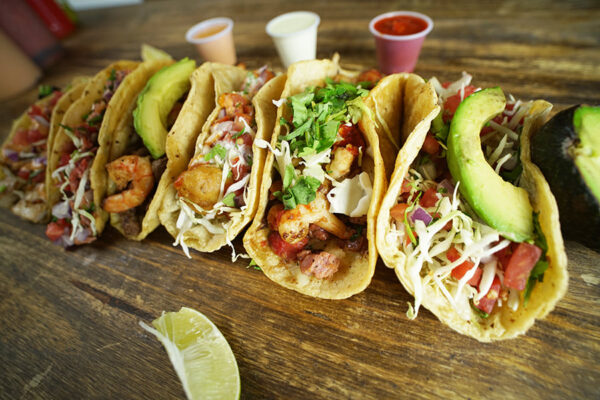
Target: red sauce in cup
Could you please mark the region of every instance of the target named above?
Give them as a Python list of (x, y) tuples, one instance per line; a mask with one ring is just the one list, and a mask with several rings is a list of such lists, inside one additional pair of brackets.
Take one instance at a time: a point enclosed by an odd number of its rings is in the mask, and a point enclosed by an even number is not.
[(415, 34), (424, 30), (427, 28), (427, 22), (420, 18), (408, 15), (399, 15), (382, 19), (376, 22), (374, 26), (375, 30), (383, 34), (390, 35), (403, 36)]

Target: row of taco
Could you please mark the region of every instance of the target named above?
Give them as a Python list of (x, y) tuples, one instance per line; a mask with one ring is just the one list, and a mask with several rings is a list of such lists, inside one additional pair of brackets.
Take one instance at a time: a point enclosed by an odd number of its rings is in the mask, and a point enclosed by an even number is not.
[[(397, 274), (403, 285), (416, 298), (407, 315), (414, 319), (421, 304), (454, 329), (482, 341), (515, 337), (549, 312), (567, 289), (566, 260), (554, 200), (542, 175), (529, 158), (529, 136), (545, 119), (551, 106), (545, 102), (505, 101), (502, 91), (476, 90), (466, 73), (458, 82), (443, 84), (411, 74), (382, 75), (372, 70), (361, 73), (343, 70), (336, 59), (299, 62), (278, 76), (266, 67), (255, 70), (206, 62), (197, 69), (193, 61), (161, 59), (141, 62), (124, 61), (111, 64), (92, 78), (76, 79), (66, 91), (50, 90), (16, 122), (2, 149), (1, 199), (17, 214), (34, 222), (47, 222), (46, 235), (65, 247), (92, 242), (100, 235), (107, 221), (128, 238), (141, 241), (161, 223), (189, 257), (189, 247), (207, 253), (229, 245), (236, 254), (231, 241), (249, 225), (242, 242), (251, 259), (270, 279), (286, 287), (314, 297), (340, 299), (363, 291), (371, 281), (379, 255)], [(479, 120), (474, 140), (461, 133)], [(493, 99), (498, 108), (492, 115), (481, 115)]]

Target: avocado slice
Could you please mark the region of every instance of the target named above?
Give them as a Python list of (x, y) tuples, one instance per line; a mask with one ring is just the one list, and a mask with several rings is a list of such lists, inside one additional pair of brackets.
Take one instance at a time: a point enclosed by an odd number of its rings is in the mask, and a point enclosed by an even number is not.
[(163, 68), (151, 77), (137, 99), (137, 106), (133, 113), (135, 130), (142, 139), (153, 158), (157, 159), (165, 155), (165, 145), (167, 133), (167, 117), (174, 105), (190, 88), (190, 77), (196, 66), (195, 61), (185, 58), (176, 63)]
[(600, 106), (595, 107), (577, 105), (558, 113), (531, 137), (531, 160), (538, 166), (545, 177), (555, 197), (560, 213), (561, 228), (566, 238), (578, 241), (593, 249), (600, 251), (600, 242), (597, 237), (600, 230)]
[(504, 110), (506, 101), (501, 89), (497, 87), (482, 90), (469, 96), (460, 104), (452, 120), (447, 143), (448, 148), (447, 159), (450, 171), (455, 181), (460, 182), (459, 189), (461, 193), (475, 213), (486, 223), (513, 241), (520, 242), (531, 239), (534, 231), (531, 206), (527, 192), (523, 189), (503, 180), (492, 168), (486, 160), (481, 146), (480, 131), (486, 123)]

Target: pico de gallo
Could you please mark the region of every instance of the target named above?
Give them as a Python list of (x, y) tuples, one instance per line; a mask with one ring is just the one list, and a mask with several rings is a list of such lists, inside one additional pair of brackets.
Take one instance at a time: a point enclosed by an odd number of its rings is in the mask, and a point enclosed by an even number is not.
[(39, 92), (40, 101), (30, 106), (26, 113), (27, 122), (20, 124), (22, 128), (18, 129), (12, 138), (2, 146), (2, 154), (1, 158), (2, 170), (0, 177), (0, 196), (7, 199), (13, 213), (32, 222), (42, 222), (47, 218), (45, 184), (45, 174), (47, 159), (48, 136), (50, 132), (52, 112), (63, 93), (60, 89), (49, 86), (41, 86)]
[[(530, 242), (511, 242), (494, 229), (484, 224), (460, 197), (458, 190), (460, 183), (453, 180), (446, 162), (446, 143), (450, 121), (462, 100), (479, 89), (470, 84), (471, 76), (463, 72), (463, 77), (456, 82), (440, 84), (436, 77), (430, 80), (436, 90), (442, 110), (434, 121), (421, 149), (403, 181), (397, 203), (390, 211), (391, 230), (387, 239), (398, 244), (407, 257), (406, 269), (414, 289), (415, 304), (409, 308), (407, 315), (412, 319), (416, 317), (423, 297), (424, 287), (433, 287), (465, 321), (484, 319), (501, 307), (508, 307), (514, 311), (527, 304), (535, 283), (542, 280), (548, 265), (546, 258), (547, 245), (534, 212), (535, 239)], [(510, 96), (504, 112), (488, 123), (480, 133), (484, 153), (490, 166), (507, 181), (518, 185), (522, 170), (519, 158), (519, 137), (522, 131), (525, 117), (534, 102), (523, 102)]]
[(333, 79), (327, 79), (325, 87), (308, 87), (305, 91), (283, 100), (284, 112), (281, 121), (281, 131), (275, 148), (265, 141), (256, 144), (271, 149), (275, 158), (275, 169), (265, 221), (269, 231), (268, 244), (273, 252), (286, 262), (296, 263), (303, 274), (319, 279), (328, 279), (335, 275), (342, 265), (338, 250), (362, 253), (367, 250), (367, 215), (372, 193), (371, 176), (363, 169), (363, 158), (371, 157), (368, 145), (358, 124), (364, 112), (370, 112), (362, 100), (382, 75), (372, 69), (359, 75), (354, 83), (346, 82), (340, 75)]
[(252, 100), (258, 91), (276, 75), (266, 65), (257, 70), (248, 72), (239, 91), (221, 94), (218, 99), (218, 104), (221, 108), (217, 117), (212, 123), (206, 138), (199, 146), (186, 171), (180, 174), (174, 184), (177, 193), (180, 212), (176, 226), (179, 231), (174, 245), (181, 245), (186, 255), (190, 257), (188, 247), (185, 242), (184, 234), (197, 225), (201, 225), (212, 234), (224, 234), (233, 221), (231, 214), (246, 210), (247, 205), (248, 187), (253, 160), (252, 148), (257, 128)]
[(95, 240), (97, 236), (95, 217), (96, 206), (93, 201), (93, 194), (90, 181), (90, 170), (98, 148), (98, 136), (102, 122), (108, 103), (125, 77), (130, 71), (113, 69), (105, 83), (102, 97), (94, 102), (88, 113), (82, 117), (82, 123), (76, 126), (61, 125), (64, 132), (71, 140), (67, 147), (62, 149), (58, 168), (52, 172), (52, 177), (58, 186), (62, 199), (52, 207), (52, 221), (47, 225), (46, 232), (47, 237), (55, 243), (66, 247), (89, 243)]

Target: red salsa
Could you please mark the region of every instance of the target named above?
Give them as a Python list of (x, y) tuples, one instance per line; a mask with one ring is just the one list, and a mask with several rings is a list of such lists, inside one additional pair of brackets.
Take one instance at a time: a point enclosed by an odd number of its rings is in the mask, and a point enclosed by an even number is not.
[(376, 22), (374, 26), (375, 30), (383, 34), (390, 35), (402, 36), (415, 34), (424, 30), (427, 28), (427, 21), (424, 20), (418, 17), (407, 15), (398, 15), (392, 17), (384, 18)]

